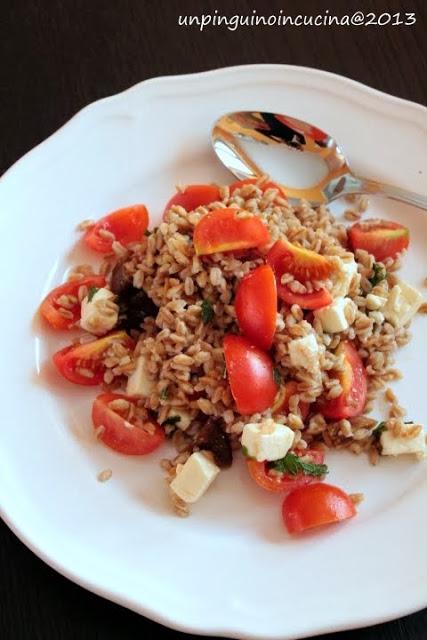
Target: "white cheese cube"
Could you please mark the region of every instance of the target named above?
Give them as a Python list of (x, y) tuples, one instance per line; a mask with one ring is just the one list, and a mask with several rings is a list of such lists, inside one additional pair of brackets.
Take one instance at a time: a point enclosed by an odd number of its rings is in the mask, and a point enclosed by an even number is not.
[(394, 327), (399, 328), (407, 324), (417, 312), (424, 301), (422, 294), (414, 288), (401, 280), (399, 280), (389, 293), (387, 301), (382, 310), (384, 316)]
[(319, 346), (313, 332), (304, 337), (292, 340), (289, 344), (289, 353), (292, 366), (296, 368), (303, 368), (309, 370), (318, 369), (320, 372), (319, 361)]
[(319, 319), (322, 325), (323, 330), (327, 333), (335, 333), (343, 331), (349, 328), (349, 323), (346, 317), (346, 309), (353, 304), (350, 298), (344, 298), (340, 297), (335, 299), (330, 305), (319, 309), (314, 312), (315, 317)]
[(294, 433), (289, 427), (276, 423), (271, 419), (267, 419), (260, 423), (249, 423), (244, 426), (241, 440), (242, 446), (246, 448), (248, 457), (255, 458), (258, 462), (277, 460), (283, 458), (289, 450), (292, 445), (294, 438)]
[(188, 412), (180, 408), (171, 408), (167, 415), (167, 419), (172, 419), (178, 429), (185, 431), (190, 425), (193, 419), (192, 415)]
[(382, 455), (388, 455), (395, 456), (407, 454), (415, 454), (421, 457), (424, 457), (426, 453), (426, 443), (425, 432), (421, 425), (405, 425), (409, 428), (421, 426), (420, 433), (413, 437), (395, 437), (392, 432), (388, 430), (384, 430), (380, 436), (381, 450)]
[(373, 311), (380, 310), (384, 306), (387, 301), (387, 298), (370, 293), (366, 296), (366, 305), (368, 310)]
[(175, 494), (184, 501), (188, 503), (196, 502), (206, 491), (221, 470), (204, 452), (194, 452), (188, 459), (185, 464), (181, 467), (173, 481), (171, 482), (170, 487)]
[(105, 288), (100, 288), (92, 295), (86, 296), (83, 300), (81, 306), (81, 315), (80, 326), (85, 330), (95, 335), (102, 335), (112, 330), (117, 323), (118, 319), (119, 309), (118, 305), (114, 302), (115, 296), (111, 291)]
[(352, 256), (347, 258), (337, 258), (338, 272), (333, 277), (333, 281), (332, 294), (334, 298), (346, 297), (349, 292), (353, 278), (358, 271), (358, 267), (353, 257)]
[(149, 397), (154, 390), (155, 386), (155, 382), (149, 375), (146, 369), (146, 359), (144, 355), (141, 355), (137, 357), (135, 369), (129, 377), (127, 383), (126, 391), (127, 395), (139, 397)]

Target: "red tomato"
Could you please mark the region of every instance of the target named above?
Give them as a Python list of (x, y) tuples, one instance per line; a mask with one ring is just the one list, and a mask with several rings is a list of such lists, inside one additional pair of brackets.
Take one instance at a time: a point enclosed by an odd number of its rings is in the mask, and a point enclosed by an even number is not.
[[(248, 458), (247, 463), (250, 476), (261, 488), (271, 492), (283, 492), (292, 490), (296, 488), (313, 482), (318, 481), (318, 477), (307, 475), (300, 473), (294, 476), (287, 474), (281, 476), (269, 474), (268, 462), (260, 462)], [(307, 461), (317, 464), (323, 464), (324, 460), (324, 453), (316, 449), (308, 449), (302, 452), (292, 452), (301, 457), (307, 457)]]
[(207, 205), (213, 202), (221, 200), (220, 191), (218, 186), (211, 184), (195, 184), (195, 185), (187, 185), (183, 191), (179, 191), (173, 195), (166, 205), (163, 216), (174, 205), (182, 206), (188, 212), (192, 211), (200, 206)]
[[(257, 183), (258, 178), (250, 178), (237, 181), (236, 181), (229, 185), (230, 195), (232, 195), (236, 190), (248, 185)], [(267, 181), (260, 185), (258, 185), (259, 189), (264, 193), (269, 189), (278, 189), (282, 198), (287, 196), (283, 187), (271, 181)]]
[(341, 521), (355, 516), (357, 512), (353, 503), (348, 495), (339, 488), (328, 484), (315, 482), (295, 489), (285, 497), (282, 508), (282, 512), (284, 523), (289, 533), (296, 534), (308, 529)]
[(367, 392), (367, 375), (362, 361), (355, 347), (352, 343), (347, 341), (340, 344), (337, 351), (337, 355), (344, 354), (344, 362), (345, 366), (344, 370), (338, 373), (337, 377), (341, 384), (343, 391), (341, 395), (333, 399), (319, 405), (319, 410), (325, 417), (337, 420), (348, 418), (355, 417), (363, 413), (366, 404)]
[(89, 248), (101, 253), (108, 253), (112, 251), (112, 245), (113, 239), (108, 237), (103, 237), (100, 231), (106, 231), (112, 233), (117, 241), (126, 246), (132, 242), (136, 242), (142, 239), (148, 226), (149, 218), (148, 211), (144, 205), (140, 204), (119, 209), (102, 218), (91, 228), (86, 233), (84, 237), (84, 241)]
[(334, 264), (326, 257), (308, 249), (300, 247), (289, 242), (286, 238), (282, 237), (272, 247), (268, 253), (267, 257), (267, 261), (273, 269), (279, 281), (282, 275), (286, 273), (293, 275), (295, 279), (303, 283), (312, 280), (322, 280), (328, 278), (336, 268)]
[[(144, 455), (150, 453), (159, 447), (165, 439), (165, 432), (158, 423), (150, 419), (143, 422), (137, 419), (126, 420), (108, 405), (113, 401), (119, 399), (124, 399), (135, 405), (135, 401), (124, 395), (111, 393), (104, 393), (95, 399), (92, 410), (92, 418), (94, 429), (104, 428), (99, 433), (99, 438), (110, 448), (127, 455)], [(147, 425), (151, 433), (143, 426)]]
[(235, 299), (235, 307), (238, 323), (241, 330), (254, 344), (267, 351), (271, 347), (276, 327), (277, 299), (276, 280), (270, 265), (262, 265), (246, 275), (239, 284)]
[(325, 289), (321, 289), (310, 293), (294, 293), (288, 286), (284, 285), (278, 284), (277, 288), (278, 296), (281, 300), (290, 305), (296, 304), (306, 310), (312, 310), (327, 306), (332, 303), (333, 299), (329, 291)]
[(399, 253), (409, 246), (409, 229), (399, 223), (382, 220), (367, 220), (354, 224), (349, 231), (349, 238), (351, 247), (354, 252), (357, 249), (364, 249), (374, 256), (377, 261), (382, 261), (389, 257), (393, 258)]
[(197, 224), (194, 231), (193, 240), (197, 255), (207, 255), (218, 252), (233, 251), (258, 247), (267, 244), (270, 239), (269, 233), (267, 228), (260, 218), (250, 214), (246, 217), (238, 217), (239, 210), (232, 208), (216, 209), (204, 215)]
[[(78, 292), (81, 286), (102, 288), (106, 281), (104, 276), (90, 276), (74, 281), (65, 283), (52, 290), (45, 298), (41, 304), (40, 309), (41, 314), (46, 321), (55, 329), (71, 329), (80, 318), (81, 308), (81, 304), (78, 300)], [(64, 295), (76, 297), (76, 303), (66, 310), (71, 312), (73, 317), (69, 318), (64, 317), (58, 310), (62, 308), (57, 299)]]
[[(271, 409), (273, 414), (278, 414), (282, 413), (288, 416), (289, 412), (289, 401), (290, 397), (298, 393), (298, 385), (296, 381), (292, 380), (281, 386), (277, 394), (273, 405)], [(300, 401), (298, 406), (300, 410), (303, 421), (307, 418), (310, 408), (310, 404), (306, 402)]]
[[(134, 348), (134, 342), (125, 331), (117, 331), (109, 335), (89, 343), (83, 344), (70, 345), (53, 354), (53, 362), (56, 367), (63, 377), (73, 383), (88, 386), (93, 386), (102, 383), (105, 370), (105, 366), (102, 359), (105, 352), (113, 343), (119, 343), (130, 349)], [(80, 370), (86, 370), (88, 375), (81, 374)]]
[(264, 411), (272, 405), (277, 391), (277, 386), (273, 378), (273, 363), (269, 355), (251, 343), (244, 336), (228, 335), (224, 339), (224, 352), (227, 371), (232, 394), (240, 414), (245, 415)]

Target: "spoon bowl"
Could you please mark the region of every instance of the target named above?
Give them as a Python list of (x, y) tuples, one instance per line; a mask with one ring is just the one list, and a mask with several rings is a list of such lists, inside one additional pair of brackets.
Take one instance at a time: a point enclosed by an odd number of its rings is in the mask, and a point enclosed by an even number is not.
[(264, 157), (277, 151), (289, 154), (293, 154), (290, 161), (305, 160), (305, 182), (301, 187), (296, 184), (298, 176), (291, 178), (293, 184), (285, 184), (282, 179), (277, 180), (284, 188), (290, 201), (307, 200), (313, 207), (326, 204), (340, 197), (351, 194), (374, 194), (411, 204), (427, 211), (427, 197), (370, 179), (359, 177), (354, 174), (341, 148), (331, 136), (317, 127), (295, 118), (285, 115), (266, 112), (240, 111), (226, 114), (217, 120), (212, 129), (211, 135), (213, 147), (220, 161), (239, 179), (256, 178), (269, 172), (259, 166), (253, 158), (256, 147), (264, 152)]

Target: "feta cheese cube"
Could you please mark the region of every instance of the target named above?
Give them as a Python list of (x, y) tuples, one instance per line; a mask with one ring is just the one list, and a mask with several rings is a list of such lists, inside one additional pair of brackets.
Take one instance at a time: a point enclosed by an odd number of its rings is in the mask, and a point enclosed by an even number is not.
[(289, 427), (276, 423), (271, 419), (267, 419), (259, 423), (248, 423), (244, 427), (241, 439), (242, 446), (246, 448), (248, 456), (254, 458), (259, 462), (277, 460), (284, 457), (292, 445), (294, 438), (294, 433)]
[(358, 266), (352, 255), (344, 258), (336, 258), (338, 267), (338, 271), (333, 277), (334, 280), (332, 290), (332, 294), (334, 298), (344, 297), (348, 295), (353, 278), (358, 272)]
[(330, 305), (319, 309), (314, 312), (315, 317), (319, 319), (322, 325), (323, 330), (327, 333), (334, 333), (343, 331), (350, 327), (346, 315), (346, 310), (354, 304), (350, 298), (344, 298), (340, 297), (335, 299)]
[(129, 377), (127, 383), (126, 391), (127, 395), (139, 397), (149, 397), (154, 390), (155, 386), (155, 382), (149, 375), (146, 369), (146, 358), (143, 354), (137, 357), (135, 369)]
[(303, 368), (311, 371), (314, 369), (320, 371), (319, 360), (319, 346), (313, 332), (304, 337), (292, 340), (289, 344), (289, 353), (292, 366), (296, 368)]
[(205, 452), (194, 452), (188, 459), (182, 467), (178, 470), (176, 476), (170, 485), (171, 490), (180, 498), (187, 503), (194, 503), (203, 495), (221, 470), (209, 457)]
[(382, 310), (384, 316), (394, 327), (399, 328), (407, 324), (417, 312), (424, 301), (422, 294), (417, 290), (400, 279), (389, 293), (387, 301)]
[(380, 436), (381, 450), (382, 455), (388, 455), (395, 456), (407, 454), (415, 454), (421, 457), (424, 457), (426, 453), (426, 439), (424, 430), (421, 425), (413, 424), (404, 425), (412, 429), (417, 426), (421, 427), (418, 434), (417, 433), (414, 437), (394, 436), (392, 432), (388, 430), (384, 430)]
[(81, 315), (80, 326), (85, 330), (95, 335), (102, 335), (112, 330), (117, 323), (118, 319), (119, 309), (118, 305), (114, 302), (115, 296), (111, 291), (105, 288), (100, 288), (93, 295), (84, 297), (81, 306)]
[(190, 425), (193, 419), (192, 415), (188, 412), (180, 408), (171, 408), (169, 411), (166, 419), (172, 419), (175, 423), (177, 428), (185, 431)]
[(368, 310), (373, 311), (380, 310), (384, 306), (387, 301), (387, 298), (370, 293), (366, 296), (366, 305)]

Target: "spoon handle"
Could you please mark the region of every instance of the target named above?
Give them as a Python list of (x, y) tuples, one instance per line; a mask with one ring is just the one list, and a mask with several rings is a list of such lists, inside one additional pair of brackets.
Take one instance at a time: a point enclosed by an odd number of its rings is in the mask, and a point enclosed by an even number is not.
[(412, 205), (427, 211), (427, 197), (419, 194), (377, 181), (369, 179), (355, 177), (348, 189), (348, 193), (362, 193), (382, 196)]

